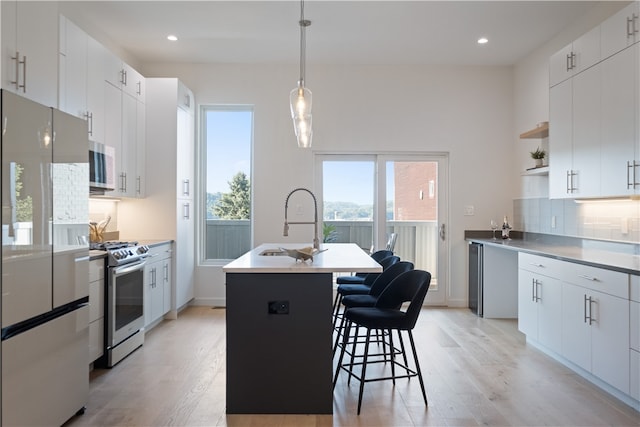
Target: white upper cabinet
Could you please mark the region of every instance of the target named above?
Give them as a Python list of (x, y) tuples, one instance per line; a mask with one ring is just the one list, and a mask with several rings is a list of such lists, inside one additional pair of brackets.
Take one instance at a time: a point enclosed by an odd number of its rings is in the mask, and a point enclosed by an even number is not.
[(570, 79), (550, 88), (549, 150), (550, 148), (549, 192), (550, 198), (571, 198), (572, 189), (571, 185), (573, 165), (573, 111), (572, 107), (573, 81)]
[(640, 9), (639, 2), (635, 1), (605, 21), (601, 25), (601, 51), (603, 59), (608, 57), (639, 41), (640, 41), (640, 28), (639, 15)]
[(550, 86), (553, 86), (581, 72), (597, 63), (600, 59), (600, 28), (596, 27), (559, 51), (550, 57)]
[(1, 38), (2, 50), (2, 88), (14, 92), (47, 106), (57, 107), (58, 103), (58, 31), (59, 22), (57, 2), (34, 2), (5, 0), (1, 2), (2, 12)]
[(145, 81), (144, 77), (132, 67), (123, 61), (111, 52), (107, 51), (104, 60), (104, 79), (114, 86), (120, 89), (124, 92), (144, 102)]
[(143, 76), (132, 67), (124, 62), (122, 65), (123, 69), (122, 80), (122, 90), (126, 93), (143, 102), (144, 102), (145, 80)]
[[(582, 198), (613, 197), (640, 194), (640, 45), (636, 31), (638, 24), (638, 2), (634, 2), (550, 58), (550, 103), (549, 146), (550, 155), (549, 192), (551, 198)], [(561, 67), (562, 57), (565, 61), (565, 69)], [(580, 56), (578, 51), (587, 52)], [(572, 55), (576, 55), (575, 64)]]
[(89, 140), (106, 144), (114, 148), (115, 152), (116, 188), (107, 194), (115, 197), (145, 197), (145, 114), (144, 103), (146, 90), (144, 77), (65, 17), (60, 16), (60, 83), (60, 99), (59, 108), (88, 121)]
[(638, 77), (637, 67), (640, 44), (636, 44), (631, 47), (620, 52), (602, 62), (601, 97), (602, 144), (601, 168), (607, 172), (602, 174), (602, 194), (621, 195), (631, 195), (640, 190), (640, 169), (634, 166), (640, 158), (638, 151), (638, 135), (636, 127), (638, 116), (636, 84)]
[(89, 139), (96, 142), (105, 143), (105, 76), (103, 64), (107, 55), (107, 50), (101, 44), (91, 37), (88, 37), (88, 50), (87, 56), (88, 60), (87, 67), (87, 110), (89, 135)]
[(107, 49), (105, 49), (103, 61), (104, 73), (104, 79), (118, 89), (122, 89), (122, 83), (124, 74), (123, 63), (121, 59)]
[(598, 197), (601, 193), (600, 183), (601, 175), (600, 159), (601, 155), (601, 149), (600, 98), (600, 82), (601, 78), (600, 65), (596, 65), (575, 76), (573, 80), (573, 161), (571, 187), (571, 196), (576, 197)]
[(88, 48), (88, 37), (86, 33), (72, 22), (60, 15), (60, 41), (59, 50), (60, 54), (59, 91), (59, 101), (58, 108), (63, 111), (83, 119), (87, 117), (87, 80)]

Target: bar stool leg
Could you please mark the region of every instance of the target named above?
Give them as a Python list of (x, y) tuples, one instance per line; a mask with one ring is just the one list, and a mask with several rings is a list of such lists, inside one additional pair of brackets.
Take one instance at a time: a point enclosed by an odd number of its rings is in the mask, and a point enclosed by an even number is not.
[(342, 364), (344, 356), (347, 343), (347, 337), (349, 333), (351, 325), (351, 321), (347, 321), (347, 323), (345, 326), (344, 339), (336, 369), (333, 382), (333, 389), (336, 389), (335, 388), (340, 371), (342, 368)]
[(424, 400), (426, 406), (428, 406), (428, 403), (425, 388), (421, 371), (416, 350), (412, 332), (411, 330), (407, 330), (409, 337), (415, 364), (416, 365), (416, 369), (418, 376)]
[(364, 386), (366, 379), (366, 371), (368, 356), (369, 345), (370, 343), (371, 330), (367, 327), (367, 332), (364, 351), (363, 361), (361, 375), (360, 383), (358, 405), (357, 412), (358, 416), (360, 414), (363, 394)]

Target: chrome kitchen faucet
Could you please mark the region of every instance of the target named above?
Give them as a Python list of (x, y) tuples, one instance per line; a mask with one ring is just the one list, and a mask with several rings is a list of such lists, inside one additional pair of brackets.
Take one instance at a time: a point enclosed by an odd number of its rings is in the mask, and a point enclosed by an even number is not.
[[(313, 245), (314, 249), (319, 249), (318, 226), (318, 209), (317, 200), (314, 194), (309, 190), (305, 188), (296, 188), (289, 193), (286, 198), (285, 205), (285, 216), (284, 229), (283, 236), (288, 236), (289, 225), (308, 224), (314, 224), (314, 234)], [(296, 222), (288, 222), (287, 215), (289, 198), (297, 191), (305, 191), (310, 194), (313, 199), (314, 205), (314, 214), (315, 214), (313, 222), (306, 221)]]

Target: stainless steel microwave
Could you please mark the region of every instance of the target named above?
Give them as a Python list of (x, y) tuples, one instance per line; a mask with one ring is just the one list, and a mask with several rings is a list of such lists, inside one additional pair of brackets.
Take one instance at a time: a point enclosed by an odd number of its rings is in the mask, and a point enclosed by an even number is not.
[(93, 194), (103, 194), (108, 191), (113, 191), (115, 188), (115, 149), (105, 144), (94, 142), (90, 142), (89, 151), (90, 177), (90, 192)]

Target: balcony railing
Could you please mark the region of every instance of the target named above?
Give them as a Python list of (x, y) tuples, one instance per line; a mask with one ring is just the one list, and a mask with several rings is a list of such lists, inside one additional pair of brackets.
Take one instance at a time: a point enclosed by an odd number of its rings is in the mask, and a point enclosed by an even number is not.
[[(387, 233), (397, 233), (398, 235), (394, 251), (401, 259), (413, 262), (416, 268), (431, 272), (433, 285), (437, 285), (437, 257), (438, 229), (436, 221), (387, 221)], [(250, 220), (206, 220), (206, 259), (235, 259), (250, 250)], [(335, 226), (336, 234), (336, 243), (356, 243), (365, 250), (369, 250), (372, 244), (373, 226), (373, 221), (328, 221), (323, 223)], [(384, 241), (380, 246), (384, 246)]]

